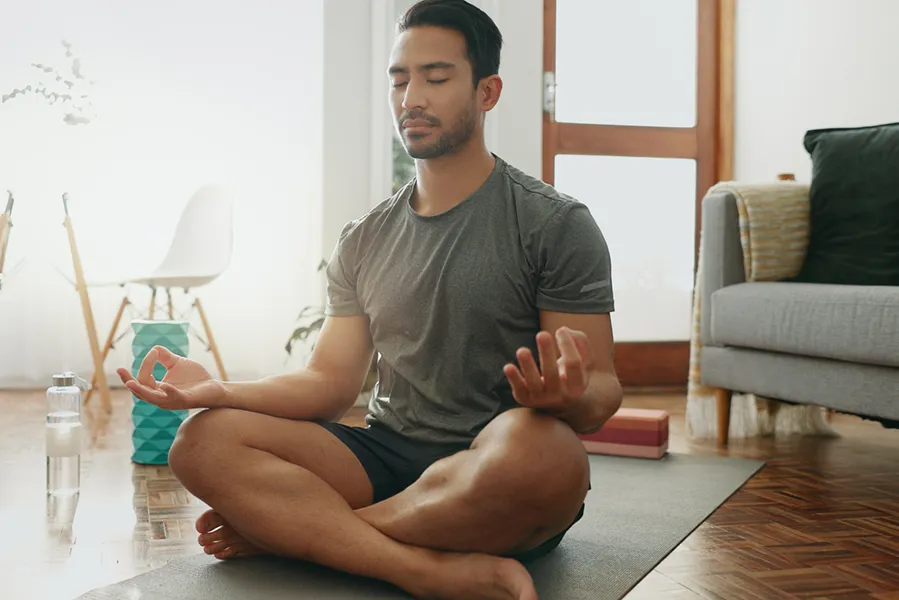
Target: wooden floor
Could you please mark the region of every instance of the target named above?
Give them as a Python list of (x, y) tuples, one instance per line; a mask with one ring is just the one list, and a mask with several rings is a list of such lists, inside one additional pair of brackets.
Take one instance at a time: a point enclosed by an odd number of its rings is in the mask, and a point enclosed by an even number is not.
[[(627, 596), (628, 600), (667, 599), (767, 599), (899, 600), (899, 433), (850, 416), (836, 416), (835, 424), (842, 438), (737, 441), (725, 452), (708, 443), (692, 443), (683, 436), (683, 396), (638, 396), (627, 398), (627, 406), (665, 408), (672, 413), (670, 450), (674, 452), (730, 455), (768, 460), (767, 466), (670, 555)], [(81, 497), (77, 508), (46, 505), (44, 491), (43, 393), (39, 392), (0, 392), (0, 529), (7, 536), (0, 548), (1, 597), (16, 600), (72, 598), (94, 587), (111, 583), (162, 565), (172, 557), (199, 553), (193, 520), (205, 507), (182, 489), (166, 467), (137, 466), (130, 463), (130, 396), (116, 391), (112, 418), (101, 418), (89, 411), (85, 418), (90, 432), (89, 449), (84, 455)]]

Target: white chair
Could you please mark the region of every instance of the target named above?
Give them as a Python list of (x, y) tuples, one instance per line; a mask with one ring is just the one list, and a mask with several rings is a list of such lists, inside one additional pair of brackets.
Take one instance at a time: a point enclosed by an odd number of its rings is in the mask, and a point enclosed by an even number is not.
[[(208, 185), (196, 191), (187, 203), (180, 217), (170, 246), (162, 262), (151, 272), (117, 282), (120, 286), (137, 285), (149, 287), (151, 292), (148, 319), (154, 319), (156, 312), (157, 293), (161, 288), (167, 294), (169, 319), (176, 318), (171, 290), (181, 287), (186, 294), (216, 280), (230, 265), (233, 246), (233, 220), (234, 194), (224, 186)], [(206, 335), (206, 341), (197, 336), (213, 354), (221, 380), (227, 380), (227, 375), (207, 317), (199, 298), (194, 295), (192, 307), (197, 309)], [(103, 361), (117, 340), (118, 328), (126, 308), (131, 302), (126, 292), (120, 305), (102, 352)], [(85, 403), (89, 398), (93, 384), (85, 396)], [(97, 372), (92, 382), (96, 382)]]
[(233, 196), (228, 189), (218, 186), (209, 185), (199, 189), (189, 200), (179, 220), (173, 239), (166, 256), (159, 266), (149, 275), (130, 279), (129, 282), (146, 285), (152, 288), (181, 288), (188, 290), (209, 284), (221, 275), (230, 263), (233, 244)]

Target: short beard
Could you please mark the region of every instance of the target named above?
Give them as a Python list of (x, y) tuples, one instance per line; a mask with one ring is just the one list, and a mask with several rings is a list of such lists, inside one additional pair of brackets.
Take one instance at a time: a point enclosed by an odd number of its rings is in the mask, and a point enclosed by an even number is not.
[(468, 143), (475, 131), (477, 124), (477, 116), (471, 105), (468, 110), (459, 115), (452, 129), (440, 135), (436, 143), (425, 147), (413, 148), (401, 134), (401, 140), (408, 155), (414, 159), (436, 159), (454, 153)]

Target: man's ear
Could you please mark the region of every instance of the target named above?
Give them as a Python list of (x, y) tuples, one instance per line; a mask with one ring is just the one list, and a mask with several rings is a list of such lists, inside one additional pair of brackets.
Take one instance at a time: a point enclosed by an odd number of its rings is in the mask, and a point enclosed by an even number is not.
[(502, 93), (503, 82), (499, 75), (492, 75), (482, 79), (479, 84), (478, 89), (479, 102), (481, 110), (485, 112), (492, 110), (498, 102)]

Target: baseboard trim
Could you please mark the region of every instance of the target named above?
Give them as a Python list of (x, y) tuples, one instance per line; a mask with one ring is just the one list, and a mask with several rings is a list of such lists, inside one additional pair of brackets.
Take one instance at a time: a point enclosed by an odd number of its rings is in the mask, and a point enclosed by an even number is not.
[(687, 390), (686, 384), (662, 386), (623, 386), (625, 394), (631, 396), (648, 396), (669, 395), (686, 394)]

